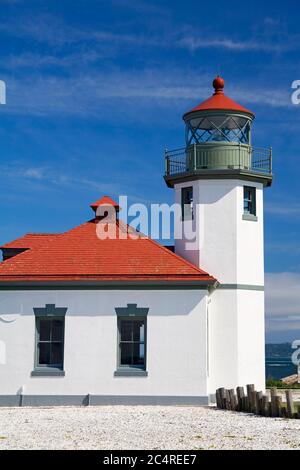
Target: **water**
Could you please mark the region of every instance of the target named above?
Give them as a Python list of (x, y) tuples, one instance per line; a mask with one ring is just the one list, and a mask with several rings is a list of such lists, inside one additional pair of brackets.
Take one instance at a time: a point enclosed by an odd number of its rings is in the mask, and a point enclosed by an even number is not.
[(291, 361), (291, 357), (269, 357), (271, 358), (266, 357), (266, 378), (271, 377), (275, 379), (280, 379), (297, 373), (297, 367)]

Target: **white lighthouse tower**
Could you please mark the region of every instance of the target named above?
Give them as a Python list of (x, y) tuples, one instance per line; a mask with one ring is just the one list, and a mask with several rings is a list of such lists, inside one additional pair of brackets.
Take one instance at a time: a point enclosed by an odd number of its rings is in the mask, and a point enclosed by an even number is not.
[[(214, 95), (182, 116), (186, 125), (186, 147), (166, 153), (166, 168), (165, 181), (169, 187), (174, 188), (176, 201), (182, 208), (180, 227), (176, 227), (175, 233), (184, 235), (175, 240), (175, 252), (215, 276), (219, 284), (211, 290), (207, 306), (207, 369), (209, 392), (213, 393), (220, 386), (229, 388), (254, 383), (258, 390), (265, 388), (264, 320), (264, 252), (263, 229), (263, 189), (272, 184), (272, 160), (271, 149), (255, 149), (251, 143), (251, 130), (254, 114), (229, 98), (223, 93), (224, 81), (220, 76), (213, 81)], [(192, 244), (193, 233), (196, 237)]]

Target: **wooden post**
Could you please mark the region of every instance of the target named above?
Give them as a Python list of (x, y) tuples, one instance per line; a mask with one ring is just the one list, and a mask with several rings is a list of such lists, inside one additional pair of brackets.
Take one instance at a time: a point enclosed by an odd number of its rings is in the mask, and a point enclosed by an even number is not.
[(270, 401), (268, 405), (269, 410), (268, 415), (270, 417), (272, 417), (272, 413), (273, 407), (272, 406), (272, 402)]
[(255, 388), (254, 384), (249, 384), (245, 387), (247, 387), (248, 405), (248, 410), (249, 412), (253, 412), (253, 403), (252, 392), (256, 391), (255, 390)]
[(216, 391), (216, 402), (217, 408), (221, 408), (220, 396), (220, 392), (218, 388)]
[(249, 412), (249, 400), (248, 396), (245, 396), (243, 399), (243, 411), (245, 412)]
[(231, 410), (236, 411), (237, 411), (237, 406), (238, 404), (234, 389), (231, 389), (227, 392), (229, 392), (229, 396), (230, 402)]
[(277, 389), (276, 387), (272, 387), (271, 390), (271, 416), (274, 417), (277, 415), (276, 401), (277, 393)]
[(262, 400), (262, 407), (261, 405), (262, 411), (262, 415), (268, 417), (269, 415), (269, 402), (268, 397), (267, 395), (263, 395)]
[(226, 389), (225, 392), (225, 405), (226, 403), (225, 407), (227, 410), (231, 410), (231, 404), (230, 399), (229, 390)]
[(287, 413), (289, 418), (293, 418), (294, 409), (293, 398), (292, 391), (290, 390), (286, 390), (285, 392), (286, 396), (287, 408)]
[(233, 410), (234, 410), (234, 400), (233, 393), (234, 393), (232, 389), (228, 389), (228, 396), (230, 404), (230, 409)]
[(276, 411), (275, 416), (280, 417), (282, 416), (282, 398), (278, 396), (276, 396), (275, 401), (276, 407)]
[(220, 401), (220, 405), (221, 409), (225, 409), (226, 408), (225, 403), (225, 388), (220, 388), (219, 391)]
[(263, 395), (262, 391), (258, 391), (260, 392), (256, 392), (256, 413), (257, 415), (261, 415), (262, 413), (262, 405), (261, 403)]
[(238, 407), (238, 411), (243, 411), (244, 409), (244, 399), (245, 395), (244, 392), (244, 388), (242, 387), (237, 387), (236, 389), (237, 393)]
[(251, 413), (256, 414), (257, 414), (257, 409), (256, 398), (256, 394), (257, 392), (255, 390), (251, 392), (251, 397), (250, 395), (251, 401)]

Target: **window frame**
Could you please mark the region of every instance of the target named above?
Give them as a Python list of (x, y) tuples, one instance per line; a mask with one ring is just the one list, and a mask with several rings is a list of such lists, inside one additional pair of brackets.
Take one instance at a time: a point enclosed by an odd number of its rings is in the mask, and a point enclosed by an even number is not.
[[(185, 187), (181, 187), (181, 217), (183, 222), (186, 221), (195, 219), (194, 218), (194, 190), (193, 186), (189, 186)], [(186, 204), (185, 201), (185, 194), (189, 191), (191, 191), (192, 195), (191, 201), (190, 202)], [(187, 206), (190, 205), (190, 212), (186, 213), (185, 210), (185, 206)]]
[[(243, 185), (243, 216), (246, 220), (250, 220), (252, 219), (257, 220), (257, 213), (256, 196), (256, 192), (257, 188), (254, 186)], [(249, 191), (249, 189), (253, 196), (253, 199), (249, 198), (246, 198), (246, 191)], [(248, 212), (245, 208), (245, 200), (250, 205), (250, 209)]]
[[(65, 322), (65, 317), (61, 316), (39, 316), (41, 317), (36, 317), (36, 321), (35, 325), (36, 329), (35, 344), (35, 369), (43, 369), (60, 370), (64, 370), (64, 344)], [(42, 343), (60, 343), (62, 348), (62, 364), (39, 364), (39, 344)], [(40, 327), (41, 321), (45, 321), (50, 322), (56, 321), (58, 320), (62, 322), (62, 341), (52, 341), (52, 337), (49, 341), (45, 340), (40, 340)]]
[[(46, 304), (45, 308), (34, 308), (35, 320), (35, 332), (34, 339), (35, 343), (34, 348), (34, 368), (32, 372), (31, 371), (31, 376), (65, 376), (64, 366), (65, 354), (65, 317), (67, 308), (56, 308), (54, 304)], [(56, 343), (62, 343), (62, 362), (60, 365), (56, 364), (52, 366), (47, 364), (39, 364), (39, 350), (38, 346), (40, 342), (40, 324), (41, 320), (53, 321), (58, 320), (62, 321), (62, 341), (50, 341)], [(51, 342), (49, 341), (41, 341), (44, 342)]]
[[(147, 316), (122, 316), (117, 316), (117, 344), (118, 348), (117, 357), (117, 371), (146, 371), (147, 363)], [(125, 365), (121, 364), (121, 343), (126, 343), (121, 341), (121, 325), (122, 321), (129, 321), (133, 322), (142, 321), (144, 322), (144, 342), (138, 341), (128, 341), (128, 343), (133, 344), (137, 343), (140, 344), (144, 344), (144, 364), (142, 365), (127, 364)]]
[[(149, 310), (149, 307), (138, 307), (137, 304), (128, 303), (126, 307), (116, 307), (115, 310), (117, 316), (116, 321), (117, 319), (116, 349), (117, 347), (116, 356), (116, 369), (114, 373), (115, 377), (148, 377), (147, 366), (147, 333), (148, 329), (147, 322), (147, 318)], [(127, 320), (144, 320), (144, 366), (139, 365), (135, 366), (121, 365), (120, 362), (120, 327), (122, 319)]]

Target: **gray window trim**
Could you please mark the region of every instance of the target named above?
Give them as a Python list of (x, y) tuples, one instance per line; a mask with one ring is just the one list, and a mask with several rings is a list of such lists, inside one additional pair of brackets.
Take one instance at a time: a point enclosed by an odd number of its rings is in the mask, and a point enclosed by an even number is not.
[[(245, 218), (247, 219), (242, 218), (245, 220), (253, 220), (253, 217), (256, 217), (257, 214), (256, 209), (256, 189), (258, 189), (254, 186), (244, 185), (243, 188), (243, 215), (246, 216), (250, 216), (251, 218), (252, 219)], [(252, 200), (253, 208), (253, 212), (245, 212), (244, 206), (245, 200), (245, 193), (246, 189), (249, 190), (253, 191), (253, 202)]]
[(137, 369), (133, 369), (124, 367), (120, 367), (114, 372), (114, 376), (117, 377), (146, 377), (148, 376), (148, 372), (146, 370), (135, 368)]
[[(67, 310), (67, 308), (56, 307), (55, 304), (46, 304), (44, 308), (34, 308), (35, 320), (35, 337), (34, 368), (32, 372), (31, 371), (31, 376), (51, 377), (54, 376), (65, 376), (64, 367), (64, 357), (65, 335), (65, 317)], [(46, 319), (51, 320), (59, 319), (63, 321), (63, 335), (62, 342), (63, 354), (63, 358), (62, 367), (55, 367), (44, 365), (38, 364), (38, 349), (39, 335), (38, 326), (42, 318)]]
[(149, 309), (150, 308), (143, 308), (137, 307), (137, 304), (127, 304), (127, 307), (116, 307), (115, 309), (117, 316), (123, 316), (130, 317), (134, 316), (143, 317), (148, 315)]
[(256, 221), (254, 222), (258, 221), (258, 217), (256, 215), (248, 214), (243, 214), (242, 219), (246, 221)]
[(62, 307), (56, 307), (55, 304), (46, 304), (45, 307), (39, 308), (33, 308), (35, 316), (38, 317), (57, 316), (61, 317), (66, 315), (67, 309), (68, 308)]
[(194, 219), (194, 213), (192, 205), (191, 208), (190, 212), (185, 213), (185, 205), (189, 205), (187, 204), (185, 204), (184, 197), (184, 193), (188, 191), (191, 191), (192, 193), (192, 200), (194, 197), (194, 191), (193, 186), (187, 186), (181, 188), (181, 220), (182, 222), (189, 221)]
[[(143, 307), (138, 309), (137, 304), (127, 304), (127, 307), (119, 307), (115, 308), (117, 316), (117, 367), (114, 373), (114, 377), (144, 377), (148, 376), (147, 367), (147, 316), (150, 309)], [(143, 366), (136, 366), (120, 365), (120, 329), (121, 321), (126, 319), (132, 321), (144, 321), (145, 328), (144, 337), (144, 344), (145, 358)]]
[(32, 371), (31, 372), (31, 376), (34, 377), (34, 376), (39, 377), (53, 377), (51, 376), (58, 377), (56, 376), (64, 377), (65, 375), (65, 371), (60, 369), (44, 367), (37, 367)]

